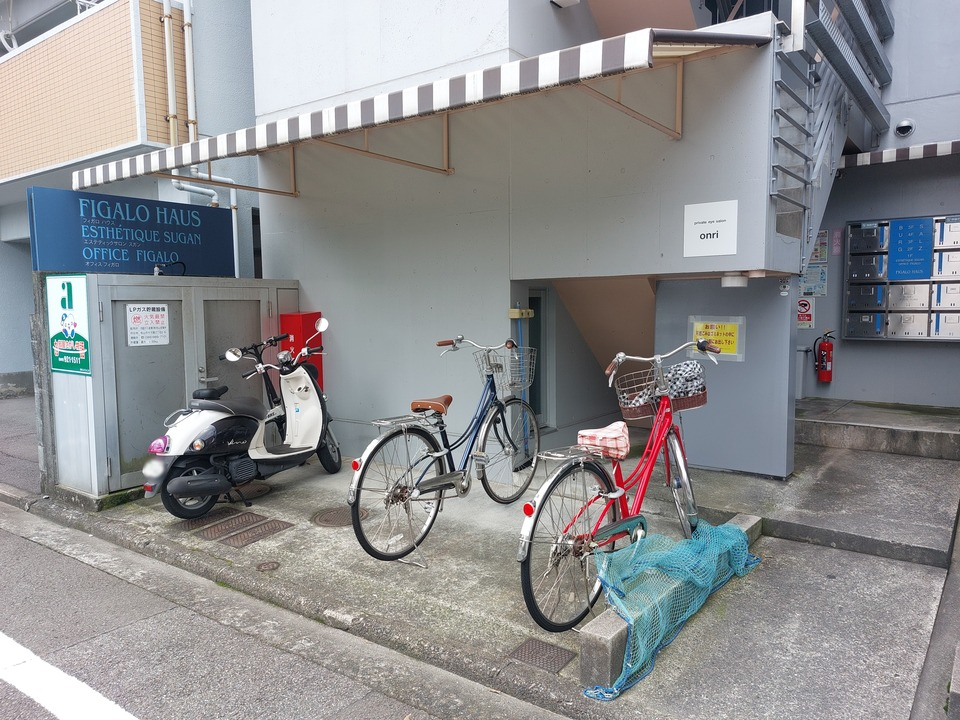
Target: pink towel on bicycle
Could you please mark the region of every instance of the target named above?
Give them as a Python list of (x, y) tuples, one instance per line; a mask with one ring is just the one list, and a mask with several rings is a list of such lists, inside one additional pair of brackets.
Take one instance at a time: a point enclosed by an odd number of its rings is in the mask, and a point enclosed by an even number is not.
[(617, 421), (601, 429), (586, 429), (578, 431), (577, 444), (581, 445), (598, 448), (608, 457), (619, 460), (625, 458), (630, 450), (629, 431), (624, 421)]

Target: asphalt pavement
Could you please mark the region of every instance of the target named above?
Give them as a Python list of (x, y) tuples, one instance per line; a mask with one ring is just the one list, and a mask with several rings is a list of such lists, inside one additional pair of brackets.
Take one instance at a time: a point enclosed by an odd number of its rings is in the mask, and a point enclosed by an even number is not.
[[(692, 475), (704, 518), (721, 523), (739, 512), (762, 517), (762, 535), (750, 549), (763, 560), (747, 577), (735, 578), (714, 594), (659, 657), (651, 675), (610, 703), (587, 699), (582, 691), (578, 632), (553, 634), (540, 630), (528, 617), (521, 595), (516, 557), (520, 505), (500, 506), (487, 499), (478, 484), (467, 497), (448, 501), (414, 563), (384, 563), (367, 556), (355, 539), (344, 504), (351, 471), (328, 476), (316, 461), (273, 478), (249, 507), (222, 504), (203, 522), (185, 524), (167, 513), (157, 499), (135, 501), (97, 513), (82, 512), (17, 488), (26, 483), (9, 482), (7, 440), (0, 431), (0, 498), (29, 511), (187, 570), (350, 634), (550, 711), (573, 718), (888, 718), (892, 719), (950, 717), (960, 708), (945, 710), (960, 631), (960, 597), (953, 572), (953, 537), (960, 497), (956, 460), (885, 452), (798, 444), (794, 474), (786, 481), (701, 469)], [(652, 487), (645, 508), (653, 532), (678, 535), (672, 501)], [(949, 416), (936, 433), (960, 432)], [(916, 417), (885, 419), (883, 423), (920, 424)], [(0, 400), (0, 412), (14, 413), (9, 400)], [(32, 398), (16, 407), (32, 414)], [(887, 450), (884, 441), (872, 440), (867, 446)]]

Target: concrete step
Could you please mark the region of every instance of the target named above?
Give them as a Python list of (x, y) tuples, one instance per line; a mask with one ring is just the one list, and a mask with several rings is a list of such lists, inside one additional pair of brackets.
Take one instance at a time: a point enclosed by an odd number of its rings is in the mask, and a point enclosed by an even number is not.
[(946, 460), (960, 460), (960, 409), (954, 408), (874, 403), (818, 398), (805, 398), (796, 402), (796, 443), (844, 449), (863, 450)]

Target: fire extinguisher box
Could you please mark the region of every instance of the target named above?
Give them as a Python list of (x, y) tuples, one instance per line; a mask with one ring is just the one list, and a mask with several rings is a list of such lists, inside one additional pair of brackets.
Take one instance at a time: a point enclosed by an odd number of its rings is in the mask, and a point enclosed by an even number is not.
[[(316, 333), (316, 322), (321, 318), (321, 312), (311, 312), (280, 314), (279, 319), (280, 334), (290, 334), (289, 338), (280, 343), (280, 349), (289, 350), (295, 356), (304, 346), (307, 340)], [(307, 361), (316, 367), (318, 372), (318, 383), (323, 389), (322, 355), (317, 354), (309, 357)], [(310, 341), (310, 347), (316, 347), (322, 345), (322, 334)]]

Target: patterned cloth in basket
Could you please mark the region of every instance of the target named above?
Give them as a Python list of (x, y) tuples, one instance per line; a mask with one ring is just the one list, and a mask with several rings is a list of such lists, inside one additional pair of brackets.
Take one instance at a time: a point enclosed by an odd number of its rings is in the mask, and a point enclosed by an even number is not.
[[(674, 399), (693, 396), (706, 391), (704, 369), (700, 362), (693, 360), (688, 360), (672, 365), (664, 370), (664, 376), (668, 389), (669, 396)], [(655, 386), (652, 382), (644, 391), (628, 396), (622, 393), (618, 399), (621, 407), (638, 407), (655, 399)]]
[(626, 457), (630, 450), (629, 431), (624, 421), (617, 421), (603, 428), (579, 430), (577, 440), (577, 444), (601, 449), (605, 456), (618, 460)]

